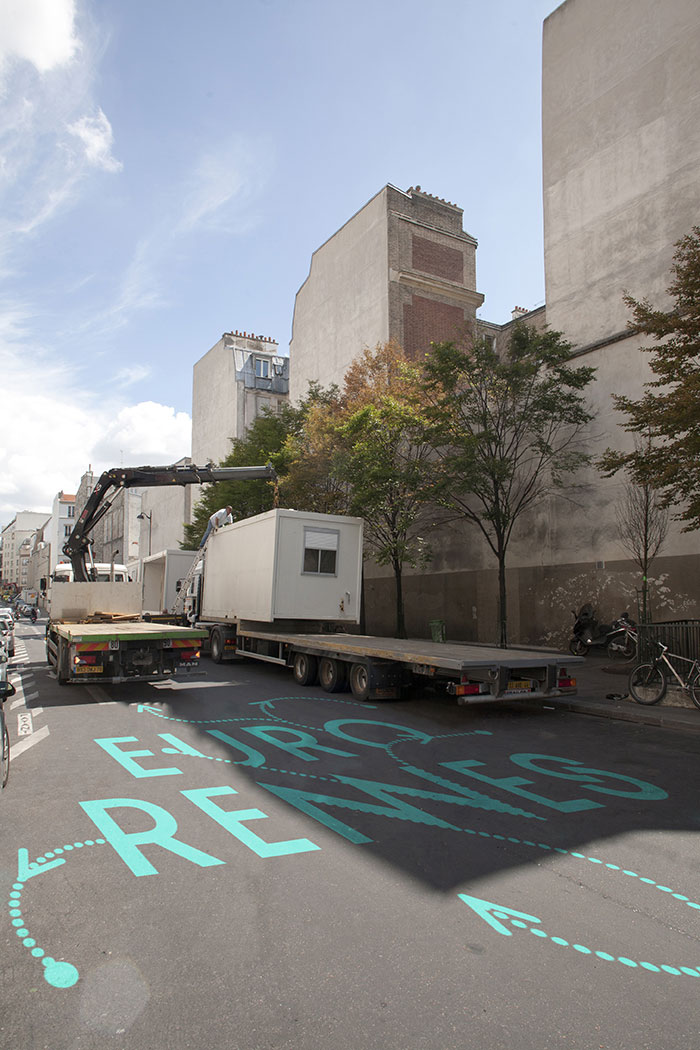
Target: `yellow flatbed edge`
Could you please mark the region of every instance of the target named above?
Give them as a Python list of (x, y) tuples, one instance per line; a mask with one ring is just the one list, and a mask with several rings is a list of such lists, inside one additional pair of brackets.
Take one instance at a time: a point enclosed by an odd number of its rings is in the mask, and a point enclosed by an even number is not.
[(125, 623), (56, 623), (52, 625), (58, 634), (70, 643), (79, 642), (89, 642), (148, 640), (189, 639), (196, 640), (205, 639), (208, 635), (208, 631), (186, 627), (165, 625), (143, 621), (134, 621)]

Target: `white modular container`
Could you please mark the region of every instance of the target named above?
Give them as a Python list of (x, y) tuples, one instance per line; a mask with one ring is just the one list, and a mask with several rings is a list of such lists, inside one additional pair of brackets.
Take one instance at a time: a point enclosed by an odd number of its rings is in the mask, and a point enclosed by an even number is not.
[(177, 581), (183, 582), (198, 552), (178, 549), (167, 549), (144, 559), (142, 569), (142, 612), (154, 615), (171, 612), (178, 592)]
[(276, 509), (222, 528), (209, 538), (205, 556), (200, 618), (204, 621), (224, 622), (247, 620), (268, 623), (284, 620), (332, 621), (359, 624), (363, 549), (363, 521), (359, 518)]

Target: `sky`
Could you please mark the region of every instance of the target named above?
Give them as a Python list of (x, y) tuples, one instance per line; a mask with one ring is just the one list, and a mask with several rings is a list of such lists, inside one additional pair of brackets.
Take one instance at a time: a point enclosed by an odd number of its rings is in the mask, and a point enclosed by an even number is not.
[(192, 366), (225, 332), (237, 329), (273, 338), (288, 353), (295, 296), (308, 274), (312, 253), (388, 182), (404, 190), (415, 186), (464, 208), (464, 229), (477, 239), (477, 288), (486, 298), (478, 316), (502, 324), (516, 305), (530, 309), (544, 302), (541, 164), (541, 23), (558, 0), (353, 0), (105, 0), (0, 0), (0, 386), (3, 408), (0, 427), (0, 527), (21, 510), (49, 511), (57, 491), (75, 492), (85, 470), (173, 462), (191, 451)]

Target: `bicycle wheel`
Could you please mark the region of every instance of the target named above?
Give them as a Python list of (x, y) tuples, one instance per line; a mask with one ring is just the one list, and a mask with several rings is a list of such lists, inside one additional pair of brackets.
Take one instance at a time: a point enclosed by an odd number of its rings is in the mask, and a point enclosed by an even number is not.
[(9, 732), (2, 708), (0, 704), (0, 733), (1, 737), (0, 750), (0, 787), (4, 788), (8, 780), (9, 775), (10, 755), (10, 747)]
[(691, 699), (696, 707), (700, 708), (700, 670), (697, 670), (688, 683), (688, 687)]
[(622, 639), (611, 641), (607, 647), (607, 654), (609, 659), (631, 660), (635, 656), (636, 650), (636, 643), (628, 636)]
[(643, 705), (652, 705), (658, 703), (665, 695), (667, 688), (667, 679), (661, 668), (654, 663), (638, 665), (630, 674), (628, 682), (629, 691), (635, 701)]

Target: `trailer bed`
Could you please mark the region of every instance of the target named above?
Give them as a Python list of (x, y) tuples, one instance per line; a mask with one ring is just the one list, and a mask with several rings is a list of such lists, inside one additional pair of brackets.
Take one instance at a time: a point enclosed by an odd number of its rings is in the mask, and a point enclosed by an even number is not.
[(464, 704), (510, 699), (556, 696), (577, 691), (569, 668), (582, 662), (582, 658), (555, 651), (475, 645), (467, 643), (442, 643), (419, 639), (405, 639), (336, 633), (303, 633), (271, 631), (239, 627), (236, 637), (227, 640), (226, 648), (231, 647), (236, 654), (292, 667), (296, 682), (302, 685), (314, 684), (317, 666), (320, 685), (331, 691), (339, 690), (347, 678), (356, 699), (398, 698), (403, 688), (414, 679), (441, 681), (447, 692)]
[(580, 664), (584, 659), (552, 650), (533, 650), (451, 642), (443, 643), (420, 639), (403, 639), (362, 635), (330, 634), (308, 634), (240, 629), (238, 635), (260, 638), (325, 653), (340, 653), (417, 664), (426, 664), (455, 672), (498, 666), (506, 663), (513, 668), (534, 668), (550, 663)]

